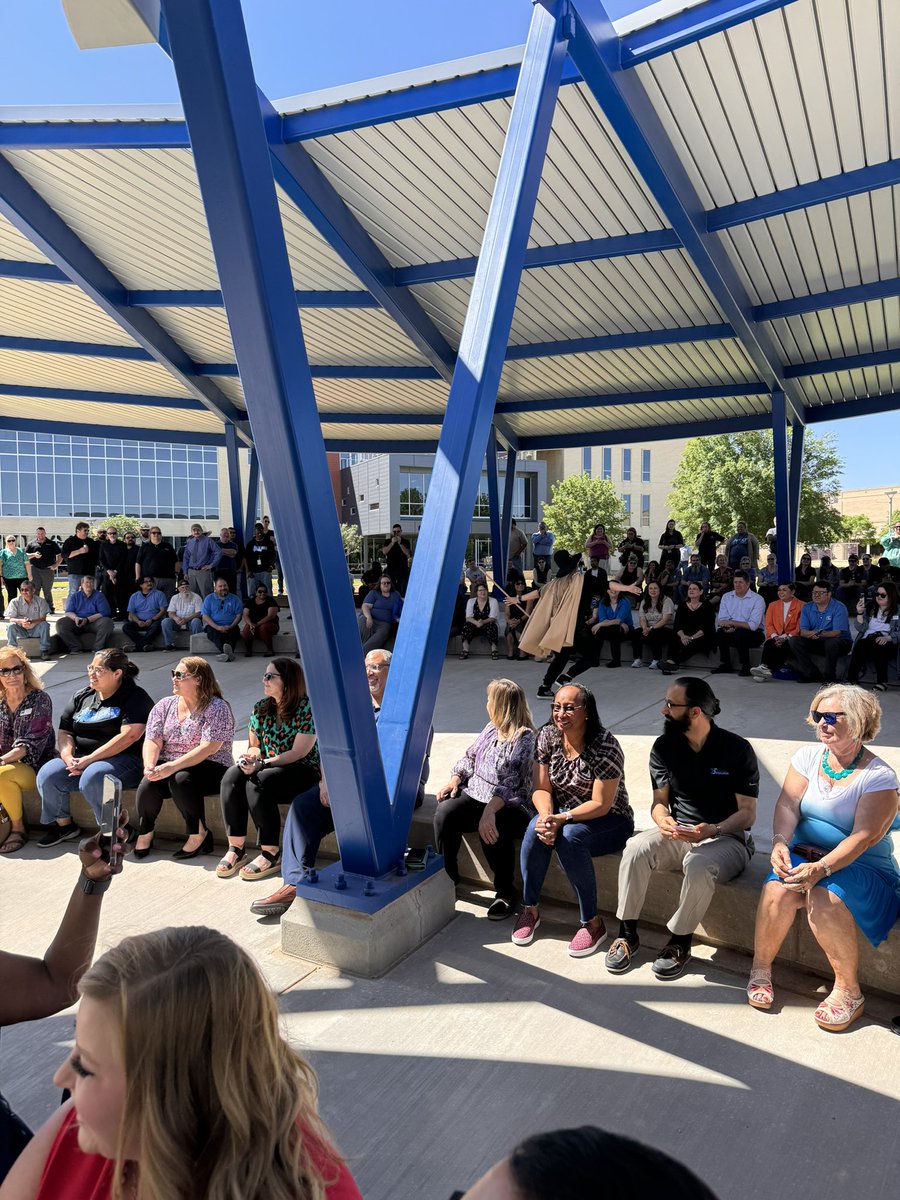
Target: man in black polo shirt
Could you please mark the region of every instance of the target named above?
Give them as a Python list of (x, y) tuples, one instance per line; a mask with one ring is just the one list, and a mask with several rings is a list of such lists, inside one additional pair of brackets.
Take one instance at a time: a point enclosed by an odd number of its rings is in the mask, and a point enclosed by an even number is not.
[(58, 544), (47, 537), (44, 527), (37, 527), (35, 539), (26, 545), (26, 558), (30, 561), (32, 578), (34, 585), (35, 598), (40, 598), (42, 592), (51, 614), (55, 611), (53, 601), (52, 589), (56, 569), (61, 561), (61, 551)]
[(394, 524), (390, 537), (384, 540), (382, 547), (382, 554), (386, 561), (386, 570), (391, 579), (395, 589), (401, 596), (405, 596), (409, 580), (412, 553), (410, 541), (403, 536), (402, 525)]
[(135, 582), (139, 585), (142, 577), (149, 576), (155, 580), (155, 586), (166, 597), (167, 601), (171, 600), (176, 590), (176, 579), (180, 565), (177, 552), (171, 543), (163, 538), (159, 525), (153, 525), (148, 528), (148, 542), (139, 544), (135, 565)]
[(676, 979), (690, 960), (692, 936), (708, 909), (717, 882), (726, 882), (744, 871), (754, 850), (749, 831), (755, 818), (760, 776), (755, 752), (744, 738), (718, 727), (713, 720), (721, 706), (705, 679), (684, 676), (674, 679), (669, 685), (662, 710), (666, 729), (652, 747), (649, 764), (654, 797), (651, 812), (655, 827), (635, 835), (627, 842), (621, 861), (618, 884), (620, 933), (607, 952), (606, 966), (613, 974), (626, 972), (639, 945), (637, 926), (653, 870), (684, 870), (679, 906), (667, 924), (672, 936), (651, 967), (659, 979)]

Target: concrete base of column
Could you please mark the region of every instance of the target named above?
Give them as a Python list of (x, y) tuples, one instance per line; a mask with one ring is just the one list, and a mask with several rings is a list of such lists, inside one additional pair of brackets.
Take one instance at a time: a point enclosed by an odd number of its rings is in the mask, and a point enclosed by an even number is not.
[(364, 978), (378, 978), (450, 922), (455, 914), (456, 888), (444, 871), (441, 858), (433, 858), (423, 872), (372, 880), (344, 871), (339, 862), (320, 871), (316, 882), (298, 885), (296, 899), (281, 921), (282, 951), (308, 961), (332, 966)]

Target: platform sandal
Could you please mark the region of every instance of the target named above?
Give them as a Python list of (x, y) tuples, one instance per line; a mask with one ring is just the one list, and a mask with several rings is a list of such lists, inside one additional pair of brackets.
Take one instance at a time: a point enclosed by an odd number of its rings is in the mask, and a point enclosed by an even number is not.
[(820, 1028), (832, 1032), (839, 1032), (848, 1028), (864, 1010), (865, 1000), (862, 994), (854, 998), (847, 989), (835, 986), (829, 996), (819, 1004), (814, 1015), (815, 1022)]
[(228, 849), (216, 868), (216, 877), (223, 879), (230, 878), (237, 874), (241, 867), (247, 860), (248, 854), (245, 846), (229, 845)]
[(255, 860), (240, 869), (240, 879), (247, 881), (260, 880), (280, 872), (281, 855), (280, 851), (274, 854), (265, 850), (261, 850), (256, 857), (266, 859), (269, 865), (265, 867), (258, 866)]
[(753, 968), (746, 988), (748, 1003), (754, 1008), (765, 1011), (771, 1009), (774, 1002), (774, 991), (771, 980), (771, 969), (761, 969)]

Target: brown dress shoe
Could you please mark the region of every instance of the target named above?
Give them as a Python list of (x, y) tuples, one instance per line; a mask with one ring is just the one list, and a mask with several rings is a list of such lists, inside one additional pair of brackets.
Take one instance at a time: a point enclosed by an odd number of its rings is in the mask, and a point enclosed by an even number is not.
[(256, 915), (271, 917), (281, 917), (290, 907), (296, 897), (296, 887), (292, 885), (284, 885), (271, 895), (263, 899), (254, 901), (251, 905), (251, 912)]

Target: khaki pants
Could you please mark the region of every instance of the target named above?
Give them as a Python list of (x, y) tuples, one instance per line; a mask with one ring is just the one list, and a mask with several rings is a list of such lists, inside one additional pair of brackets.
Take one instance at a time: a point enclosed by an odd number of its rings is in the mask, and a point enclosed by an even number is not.
[(667, 926), (671, 933), (678, 936), (692, 934), (703, 918), (712, 900), (717, 882), (726, 882), (738, 876), (747, 867), (750, 857), (742, 836), (727, 835), (695, 844), (666, 837), (655, 827), (633, 836), (625, 846), (619, 871), (617, 916), (619, 920), (637, 920), (642, 910), (653, 871), (683, 869), (684, 875), (679, 904)]

